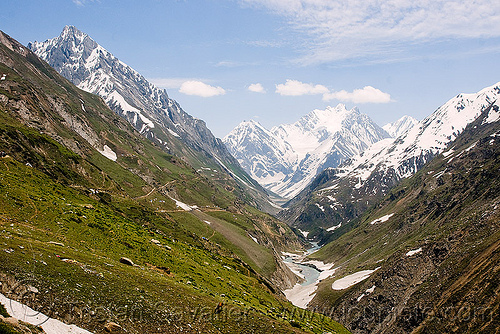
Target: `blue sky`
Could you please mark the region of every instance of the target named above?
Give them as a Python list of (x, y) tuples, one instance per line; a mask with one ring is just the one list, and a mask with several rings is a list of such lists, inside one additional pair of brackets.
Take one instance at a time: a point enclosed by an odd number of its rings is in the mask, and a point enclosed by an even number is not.
[(66, 25), (73, 25), (89, 35), (106, 49), (160, 87), (166, 88), (170, 96), (178, 101), (186, 112), (205, 121), (216, 136), (222, 137), (243, 120), (255, 119), (268, 128), (278, 124), (294, 122), (312, 110), (344, 103), (349, 108), (356, 106), (382, 126), (406, 114), (421, 120), (456, 94), (475, 92), (500, 80), (500, 2), (485, 0), (246, 0), (145, 0), (141, 1), (123, 0), (3, 0), (0, 13), (0, 29), (25, 45), (31, 41), (41, 41), (58, 36)]

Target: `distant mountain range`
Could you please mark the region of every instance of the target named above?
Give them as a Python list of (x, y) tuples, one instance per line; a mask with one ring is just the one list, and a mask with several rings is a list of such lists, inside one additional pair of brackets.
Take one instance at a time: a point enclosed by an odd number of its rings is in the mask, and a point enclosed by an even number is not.
[[(267, 189), (285, 198), (291, 198), (296, 195), (308, 185), (318, 173), (329, 167), (336, 167), (348, 158), (360, 153), (374, 143), (389, 137), (388, 133), (372, 121), (367, 115), (360, 113), (356, 107), (348, 111), (344, 104), (339, 104), (335, 108), (329, 107), (324, 110), (314, 110), (293, 124), (284, 124), (268, 130), (255, 121), (244, 121), (223, 138), (225, 144), (247, 172), (262, 185)], [(410, 126), (412, 120), (408, 119), (400, 127), (400, 131)]]
[(267, 211), (277, 211), (268, 200), (264, 189), (247, 174), (229, 152), (220, 139), (216, 138), (206, 126), (205, 122), (186, 113), (176, 101), (168, 97), (167, 92), (156, 87), (136, 71), (118, 59), (87, 35), (73, 26), (66, 26), (60, 36), (41, 42), (30, 43), (27, 47), (78, 87), (88, 92), (101, 96), (113, 111), (126, 119), (143, 135), (170, 153), (183, 158), (199, 171), (210, 174), (214, 168), (220, 172), (228, 173), (254, 197), (253, 201), (255, 205)]
[(495, 104), (500, 94), (500, 82), (473, 94), (460, 94), (450, 100), (429, 116), (395, 139), (385, 139), (376, 143), (360, 154), (354, 156), (339, 167), (325, 170), (300, 194), (287, 204), (287, 209), (281, 212), (280, 216), (292, 225), (311, 232), (311, 237), (333, 233), (341, 235), (347, 226), (326, 232), (329, 228), (347, 223), (362, 213), (385, 194), (402, 179), (413, 175), (435, 156), (444, 151), (457, 136), (487, 108)]

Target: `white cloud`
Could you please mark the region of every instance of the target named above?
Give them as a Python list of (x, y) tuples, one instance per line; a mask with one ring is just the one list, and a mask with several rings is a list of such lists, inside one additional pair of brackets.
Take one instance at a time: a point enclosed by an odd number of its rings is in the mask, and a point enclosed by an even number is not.
[(221, 87), (217, 86), (217, 87), (206, 84), (200, 81), (191, 80), (183, 83), (180, 87), (179, 92), (188, 95), (193, 95), (203, 97), (211, 97), (221, 95), (223, 95), (227, 92)]
[(240, 62), (230, 61), (221, 61), (216, 64), (215, 63), (215, 67), (226, 67), (231, 68), (238, 67), (243, 65), (244, 64)]
[(287, 18), (290, 25), (300, 33), (305, 33), (305, 56), (301, 59), (303, 63), (318, 63), (357, 57), (396, 57), (413, 46), (431, 41), (443, 41), (452, 39), (500, 37), (500, 1), (492, 0), (314, 0), (241, 0), (245, 3), (267, 8), (276, 14)]
[(380, 90), (371, 86), (366, 86), (361, 89), (356, 89), (351, 92), (345, 90), (337, 91), (330, 91), (325, 85), (303, 83), (299, 81), (287, 79), (285, 84), (280, 84), (276, 85), (276, 93), (285, 96), (319, 95), (323, 95), (323, 100), (326, 101), (337, 100), (345, 102), (362, 103), (388, 103), (392, 101), (390, 94), (383, 92)]
[(263, 84), (257, 83), (253, 84), (251, 84), (248, 88), (249, 91), (259, 93), (264, 93), (266, 92), (262, 85)]
[(382, 92), (382, 91), (371, 86), (366, 86), (362, 89), (356, 89), (352, 92), (348, 92), (343, 90), (336, 92), (327, 93), (323, 95), (323, 100), (328, 101), (333, 100), (337, 100), (345, 102), (362, 103), (387, 103), (391, 102), (390, 94)]
[(276, 85), (276, 93), (286, 96), (296, 96), (307, 95), (324, 94), (329, 92), (328, 88), (322, 85), (316, 85), (304, 83), (300, 82), (301, 81), (287, 79), (285, 84), (280, 84)]

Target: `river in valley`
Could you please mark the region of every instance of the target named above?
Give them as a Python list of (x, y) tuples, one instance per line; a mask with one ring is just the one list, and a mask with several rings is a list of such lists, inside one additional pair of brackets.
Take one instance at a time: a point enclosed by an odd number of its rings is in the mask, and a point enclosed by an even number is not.
[(284, 292), (288, 300), (298, 307), (306, 308), (308, 303), (311, 301), (315, 294), (317, 288), (317, 284), (323, 279), (333, 274), (335, 270), (330, 268), (334, 265), (332, 264), (325, 264), (320, 261), (304, 261), (305, 257), (320, 249), (320, 246), (316, 243), (312, 243), (312, 247), (302, 254), (284, 253), (283, 261), (295, 274), (303, 279), (303, 281), (296, 284), (293, 288), (285, 290)]

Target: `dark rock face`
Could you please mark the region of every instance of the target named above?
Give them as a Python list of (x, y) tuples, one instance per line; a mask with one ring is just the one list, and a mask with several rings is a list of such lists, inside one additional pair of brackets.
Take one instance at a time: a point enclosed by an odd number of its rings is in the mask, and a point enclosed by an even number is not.
[(125, 265), (134, 266), (134, 265), (133, 261), (128, 258), (124, 257), (121, 257), (119, 260), (119, 262), (125, 264)]
[[(496, 103), (485, 109), (478, 118), (468, 126), (447, 151), (437, 156), (417, 174), (397, 186), (367, 214), (355, 221), (356, 225), (350, 233), (340, 237), (323, 248), (330, 261), (355, 266), (351, 271), (377, 268), (368, 279), (334, 295), (328, 292), (331, 286), (330, 281), (309, 306), (331, 315), (357, 334), (380, 333), (497, 333), (500, 319), (497, 311), (499, 306), (500, 272), (500, 180), (496, 175), (500, 166), (500, 124), (498, 116), (499, 107)], [(382, 223), (370, 224), (381, 215), (391, 213), (391, 218)]]
[[(284, 206), (287, 208), (278, 215), (290, 225), (310, 232), (309, 236), (324, 243), (348, 231), (347, 224), (375, 204), (402, 180), (412, 176), (420, 170), (437, 155), (445, 150), (464, 130), (467, 125), (475, 121), (483, 111), (494, 105), (500, 92), (500, 84), (496, 84), (473, 94), (461, 94), (450, 100), (404, 134), (393, 140), (387, 140), (376, 143), (361, 154), (354, 157), (332, 170), (327, 170), (320, 174), (314, 182), (297, 196)], [(326, 229), (341, 224), (342, 228), (330, 233)]]

